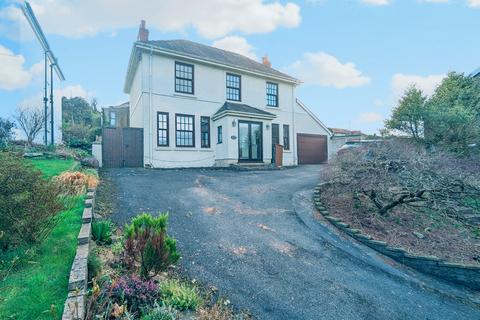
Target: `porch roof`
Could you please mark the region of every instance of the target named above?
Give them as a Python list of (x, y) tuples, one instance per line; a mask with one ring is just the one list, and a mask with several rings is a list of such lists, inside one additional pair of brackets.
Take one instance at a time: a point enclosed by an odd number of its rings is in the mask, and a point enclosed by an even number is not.
[(213, 120), (216, 120), (228, 115), (247, 116), (258, 118), (267, 119), (272, 119), (276, 118), (276, 115), (260, 109), (252, 107), (248, 105), (244, 104), (228, 102), (225, 102), (221, 108), (217, 110), (215, 114), (212, 117)]

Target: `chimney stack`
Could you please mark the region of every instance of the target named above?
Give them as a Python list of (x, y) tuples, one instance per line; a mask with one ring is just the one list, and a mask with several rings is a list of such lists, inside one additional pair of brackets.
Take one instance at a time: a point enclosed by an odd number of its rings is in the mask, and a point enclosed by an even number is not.
[(146, 24), (145, 20), (141, 20), (141, 21), (138, 33), (137, 40), (137, 41), (141, 41), (144, 42), (148, 41), (149, 34), (149, 30), (145, 28)]
[(268, 55), (266, 55), (262, 57), (262, 64), (270, 68), (271, 67), (271, 63), (269, 59)]

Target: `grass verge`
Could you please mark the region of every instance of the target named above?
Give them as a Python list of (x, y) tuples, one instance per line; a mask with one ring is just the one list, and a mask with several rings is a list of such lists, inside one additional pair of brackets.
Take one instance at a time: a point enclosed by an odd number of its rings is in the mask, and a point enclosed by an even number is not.
[[(66, 204), (66, 210), (59, 213), (59, 221), (47, 238), (41, 243), (31, 248), (20, 248), (0, 254), (1, 266), (10, 269), (8, 273), (1, 269), (6, 276), (0, 283), (0, 319), (60, 319), (63, 311), (63, 305), (67, 295), (69, 273), (76, 250), (78, 232), (81, 226), (84, 196), (78, 196), (69, 198)], [(43, 172), (46, 178), (50, 178), (72, 167), (76, 163), (72, 160), (28, 160), (35, 166)], [(13, 267), (11, 261), (17, 259)]]

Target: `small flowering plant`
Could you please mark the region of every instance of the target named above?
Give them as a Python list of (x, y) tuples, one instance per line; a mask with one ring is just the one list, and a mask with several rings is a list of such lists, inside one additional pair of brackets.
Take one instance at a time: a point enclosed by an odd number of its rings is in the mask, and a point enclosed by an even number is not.
[(116, 280), (112, 285), (112, 299), (121, 304), (125, 304), (128, 306), (128, 310), (132, 313), (136, 313), (147, 307), (153, 307), (155, 302), (159, 298), (158, 289), (158, 285), (152, 280), (143, 280), (135, 275), (130, 275), (126, 276), (123, 276)]

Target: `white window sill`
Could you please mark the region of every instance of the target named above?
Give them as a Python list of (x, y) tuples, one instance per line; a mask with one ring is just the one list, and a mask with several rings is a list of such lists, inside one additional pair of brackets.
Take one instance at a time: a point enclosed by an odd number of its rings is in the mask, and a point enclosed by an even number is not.
[(194, 95), (188, 94), (186, 94), (175, 92), (173, 95), (173, 96), (178, 97), (184, 98), (197, 100), (199, 98)]
[(264, 108), (269, 109), (276, 110), (280, 110), (280, 107), (277, 107), (267, 106)]

